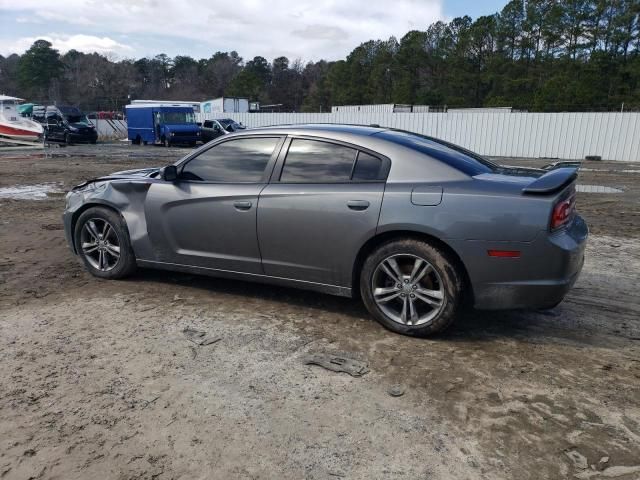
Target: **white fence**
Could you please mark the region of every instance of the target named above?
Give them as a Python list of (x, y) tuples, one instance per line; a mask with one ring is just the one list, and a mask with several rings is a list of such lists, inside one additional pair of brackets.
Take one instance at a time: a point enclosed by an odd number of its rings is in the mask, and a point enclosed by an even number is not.
[[(337, 112), (333, 113), (241, 113), (216, 114), (219, 116), (228, 116), (250, 127), (285, 124), (320, 123), (377, 124), (381, 126), (397, 128), (433, 136), (459, 145), (485, 155), (540, 158), (581, 159), (588, 155), (600, 155), (603, 159), (633, 161), (640, 161), (640, 113), (493, 113), (483, 112), (447, 113), (375, 113)], [(216, 116), (201, 114), (201, 119), (212, 118)]]
[(95, 126), (100, 139), (106, 139), (127, 138), (127, 125), (126, 121), (121, 120), (99, 119), (90, 119), (89, 121)]

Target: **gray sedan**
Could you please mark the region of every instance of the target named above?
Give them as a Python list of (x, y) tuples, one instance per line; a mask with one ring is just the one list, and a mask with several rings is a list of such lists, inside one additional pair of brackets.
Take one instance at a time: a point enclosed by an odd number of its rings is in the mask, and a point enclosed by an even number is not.
[(373, 127), (338, 125), (304, 125), (262, 128), (225, 135), (192, 152), (174, 164), (159, 168), (120, 172), (83, 183), (68, 193), (64, 219), (66, 236), (72, 251), (80, 256), (89, 271), (97, 277), (112, 279), (129, 276), (137, 266), (188, 272), (310, 289), (337, 295), (360, 297), (373, 317), (392, 331), (423, 337), (446, 329), (466, 304), (482, 309), (551, 308), (560, 302), (575, 281), (582, 267), (588, 228), (575, 209), (576, 168), (522, 169), (498, 166), (469, 151), (443, 141), (403, 131)]

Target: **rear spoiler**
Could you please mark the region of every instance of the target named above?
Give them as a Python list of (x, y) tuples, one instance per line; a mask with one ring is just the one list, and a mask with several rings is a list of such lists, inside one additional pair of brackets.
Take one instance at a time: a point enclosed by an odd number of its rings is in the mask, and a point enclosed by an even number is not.
[(574, 181), (577, 177), (577, 168), (566, 167), (562, 168), (556, 168), (539, 177), (522, 189), (523, 194), (550, 194), (561, 190)]

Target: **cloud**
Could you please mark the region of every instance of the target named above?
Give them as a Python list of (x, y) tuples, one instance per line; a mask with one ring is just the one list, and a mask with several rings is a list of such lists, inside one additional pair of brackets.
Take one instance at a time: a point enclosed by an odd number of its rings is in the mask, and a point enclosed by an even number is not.
[[(259, 54), (271, 59), (281, 55), (309, 60), (342, 58), (360, 43), (372, 39), (386, 39), (390, 36), (402, 37), (410, 29), (426, 29), (430, 23), (444, 18), (442, 0), (322, 0), (272, 0), (268, 2), (257, 0), (235, 0), (231, 2), (204, 2), (200, 0), (108, 0), (59, 0), (52, 2), (37, 0), (0, 0), (0, 17), (8, 18), (8, 14), (41, 23), (21, 24), (21, 29), (29, 27), (29, 38), (54, 30), (61, 35), (90, 37), (103, 39), (122, 38), (125, 34), (136, 47), (130, 56), (152, 55), (163, 52), (172, 55), (208, 56), (218, 50), (236, 50), (247, 59)], [(114, 45), (105, 47), (104, 43), (96, 42), (96, 47), (111, 48), (127, 53), (127, 49)], [(47, 28), (46, 32), (36, 31)], [(87, 41), (83, 47), (91, 45)]]
[(292, 34), (301, 38), (308, 39), (331, 40), (338, 40), (347, 36), (347, 33), (342, 28), (323, 25), (314, 24), (312, 25), (308, 25), (302, 29), (294, 30)]
[(23, 37), (18, 39), (11, 43), (0, 46), (0, 53), (4, 54), (17, 53), (22, 53), (28, 49), (36, 40), (41, 39), (46, 40), (52, 43), (53, 47), (63, 53), (73, 49), (83, 52), (90, 53), (95, 52), (103, 54), (129, 55), (133, 52), (133, 48), (127, 45), (118, 42), (108, 37), (100, 37), (81, 34), (73, 35), (57, 34), (52, 34), (40, 35), (32, 37)]

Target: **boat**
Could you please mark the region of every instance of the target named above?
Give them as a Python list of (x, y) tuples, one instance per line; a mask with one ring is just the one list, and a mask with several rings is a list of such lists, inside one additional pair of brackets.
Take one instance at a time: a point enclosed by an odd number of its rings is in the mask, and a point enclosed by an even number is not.
[(0, 140), (7, 142), (12, 142), (21, 144), (38, 142), (42, 139), (43, 129), (42, 125), (28, 118), (21, 116), (18, 110), (18, 105), (25, 100), (19, 98), (4, 95), (0, 95)]

